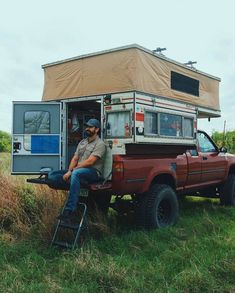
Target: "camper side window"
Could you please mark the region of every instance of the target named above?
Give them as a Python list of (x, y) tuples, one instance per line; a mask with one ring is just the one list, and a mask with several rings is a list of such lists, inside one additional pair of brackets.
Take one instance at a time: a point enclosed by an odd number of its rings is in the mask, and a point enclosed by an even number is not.
[(49, 134), (50, 132), (50, 113), (46, 111), (28, 111), (24, 113), (24, 133), (27, 134)]
[(182, 117), (178, 115), (171, 114), (165, 113), (160, 113), (160, 135), (169, 136), (182, 136)]
[(152, 112), (146, 111), (145, 114), (144, 129), (145, 127), (145, 135), (157, 135), (158, 133), (158, 125), (157, 121), (158, 115), (156, 112)]
[(187, 137), (193, 137), (193, 119), (191, 118), (184, 118), (184, 136)]
[(130, 137), (131, 135), (131, 112), (129, 111), (116, 111), (118, 112), (113, 112), (107, 113), (106, 132), (106, 136), (107, 138), (116, 137)]

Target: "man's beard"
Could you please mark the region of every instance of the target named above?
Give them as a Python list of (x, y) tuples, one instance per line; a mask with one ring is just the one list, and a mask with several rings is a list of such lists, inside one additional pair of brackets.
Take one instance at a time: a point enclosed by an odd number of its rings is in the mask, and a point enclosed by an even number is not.
[(88, 137), (92, 137), (95, 133), (95, 131), (86, 130), (86, 133)]

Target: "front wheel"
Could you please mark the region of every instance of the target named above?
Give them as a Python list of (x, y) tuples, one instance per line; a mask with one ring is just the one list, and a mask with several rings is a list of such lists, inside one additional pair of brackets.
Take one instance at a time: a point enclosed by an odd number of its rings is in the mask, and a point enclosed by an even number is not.
[(221, 189), (220, 197), (220, 201), (222, 205), (231, 206), (235, 206), (235, 174), (230, 174), (229, 173), (228, 178), (224, 184)]
[(138, 204), (137, 213), (138, 224), (147, 229), (157, 228), (161, 228), (171, 226), (175, 224), (178, 218), (179, 209), (177, 197), (174, 191), (170, 186), (161, 184), (154, 184), (150, 189), (146, 195), (141, 198)]

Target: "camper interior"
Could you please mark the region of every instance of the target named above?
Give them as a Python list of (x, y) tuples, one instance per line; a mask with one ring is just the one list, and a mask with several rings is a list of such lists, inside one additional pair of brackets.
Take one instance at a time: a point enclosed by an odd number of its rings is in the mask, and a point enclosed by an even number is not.
[(85, 124), (89, 119), (94, 118), (98, 119), (100, 122), (101, 114), (101, 100), (88, 100), (90, 101), (68, 102), (67, 113), (67, 147), (68, 145), (67, 152), (67, 163), (68, 165), (74, 153), (79, 142), (86, 137), (85, 128)]

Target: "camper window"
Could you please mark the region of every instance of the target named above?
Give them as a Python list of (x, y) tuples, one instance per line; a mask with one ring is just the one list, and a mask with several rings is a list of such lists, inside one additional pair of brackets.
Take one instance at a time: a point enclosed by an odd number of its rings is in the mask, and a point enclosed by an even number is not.
[(180, 91), (186, 93), (199, 97), (199, 80), (183, 75), (173, 71), (171, 71), (171, 88), (174, 90)]
[(152, 112), (146, 111), (145, 114), (144, 129), (145, 127), (145, 135), (157, 135), (158, 133), (158, 127), (157, 118), (158, 116), (156, 112)]
[(46, 111), (28, 111), (24, 113), (24, 133), (27, 134), (49, 134), (50, 132), (50, 113)]
[(171, 114), (165, 113), (160, 113), (160, 135), (169, 136), (182, 136), (182, 117), (178, 115)]
[(111, 112), (107, 113), (106, 126), (106, 136), (107, 138), (116, 137), (130, 137), (131, 135), (131, 112), (129, 111), (118, 111), (116, 112)]
[(193, 119), (191, 118), (184, 118), (184, 136), (187, 137), (193, 137)]

